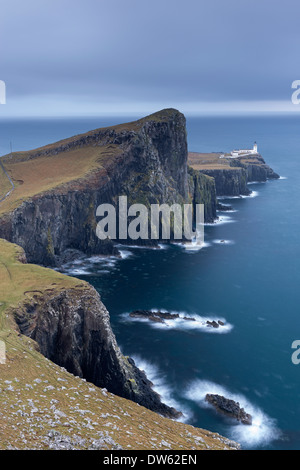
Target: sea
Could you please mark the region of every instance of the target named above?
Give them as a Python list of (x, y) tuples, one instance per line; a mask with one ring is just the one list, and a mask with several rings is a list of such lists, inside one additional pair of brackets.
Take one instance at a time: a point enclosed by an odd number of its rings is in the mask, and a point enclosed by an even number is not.
[[(300, 365), (294, 359), (300, 334), (300, 116), (280, 116), (220, 117), (187, 117), (187, 133), (189, 152), (227, 152), (237, 148), (252, 148), (254, 141), (258, 142), (258, 150), (269, 165), (280, 175), (280, 179), (250, 184), (251, 196), (222, 199), (222, 203), (231, 206), (231, 211), (219, 212), (216, 223), (205, 225), (205, 242), (201, 250), (187, 250), (184, 245), (160, 245), (159, 249), (124, 246), (120, 247), (121, 257), (101, 258), (93, 256), (62, 267), (63, 272), (90, 282), (97, 290), (110, 313), (112, 327), (123, 354), (131, 356), (146, 373), (164, 402), (183, 412), (182, 421), (212, 431), (239, 442), (243, 449), (300, 449)], [(0, 119), (0, 155), (19, 150), (28, 150), (89, 130), (134, 119), (123, 117), (114, 117), (8, 120)], [(238, 402), (254, 418), (251, 426), (239, 423), (217, 413), (205, 400), (206, 393), (216, 393)], [(136, 309), (161, 310), (179, 314), (178, 318), (158, 323), (129, 317), (129, 313)], [(217, 328), (207, 327), (207, 320), (220, 320), (225, 324)], [(193, 317), (195, 321), (187, 321), (182, 317)]]

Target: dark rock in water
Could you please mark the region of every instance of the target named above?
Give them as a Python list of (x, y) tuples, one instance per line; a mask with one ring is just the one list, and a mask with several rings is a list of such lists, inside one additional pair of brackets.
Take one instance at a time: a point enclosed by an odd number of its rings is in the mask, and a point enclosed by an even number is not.
[(159, 323), (165, 323), (163, 319), (161, 317), (154, 315), (152, 315), (148, 317), (150, 321), (156, 322)]
[(220, 326), (219, 323), (214, 320), (212, 321), (207, 320), (207, 326), (216, 328), (220, 328), (218, 327)]
[(143, 318), (156, 322), (164, 323), (164, 319), (167, 319), (176, 318), (180, 315), (176, 314), (171, 314), (168, 312), (155, 311), (143, 310), (135, 310), (129, 314), (130, 317), (135, 318)]
[(239, 403), (234, 401), (235, 400), (228, 399), (223, 396), (216, 394), (206, 394), (205, 400), (209, 403), (214, 406), (217, 411), (235, 419), (240, 422), (246, 425), (252, 425), (252, 417), (250, 414), (246, 413), (244, 409), (240, 407)]
[[(130, 317), (135, 318), (144, 318), (154, 322), (157, 322), (164, 323), (164, 320), (167, 320), (179, 318), (179, 314), (175, 313), (173, 313), (157, 310), (159, 311), (143, 310), (135, 310), (129, 314)], [(185, 320), (190, 320), (195, 321), (195, 319), (191, 317), (181, 317)]]
[(219, 320), (218, 321), (212, 320), (213, 321), (207, 320), (206, 323), (207, 326), (210, 327), (219, 328), (219, 326), (223, 326), (226, 324), (223, 321)]

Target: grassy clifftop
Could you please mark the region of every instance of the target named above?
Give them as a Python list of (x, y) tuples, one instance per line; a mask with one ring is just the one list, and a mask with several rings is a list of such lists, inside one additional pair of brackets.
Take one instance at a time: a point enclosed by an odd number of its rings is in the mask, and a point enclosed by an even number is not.
[(24, 252), (19, 246), (8, 242), (0, 238), (0, 339), (10, 330), (12, 325), (10, 316), (5, 313), (10, 308), (16, 307), (26, 300), (30, 300), (47, 289), (56, 290), (78, 286), (79, 284), (83, 285), (85, 284), (77, 279), (65, 276), (51, 269), (45, 268), (31, 264), (23, 263), (24, 257)]
[(219, 153), (207, 153), (189, 152), (188, 157), (188, 162), (191, 167), (195, 170), (216, 170), (221, 169), (219, 170), (233, 169), (230, 165), (229, 160), (225, 158), (220, 158), (221, 154)]
[(165, 418), (128, 400), (118, 397), (71, 374), (42, 356), (35, 341), (19, 333), (13, 314), (14, 309), (46, 292), (85, 287), (87, 283), (58, 273), (50, 269), (24, 263), (24, 252), (18, 246), (0, 239), (0, 340), (6, 344), (6, 364), (0, 364), (0, 449), (136, 449), (227, 449), (236, 448), (236, 444), (216, 434)]
[[(41, 354), (37, 342), (22, 334), (17, 325), (15, 315), (18, 310), (23, 312), (21, 320), (30, 327), (34, 322), (42, 301), (48, 300), (60, 293), (80, 291), (81, 298), (90, 285), (80, 280), (61, 274), (54, 270), (26, 263), (24, 251), (18, 246), (0, 238), (0, 341), (6, 346), (6, 362), (0, 365), (0, 449), (16, 448), (21, 449), (75, 448), (80, 449), (226, 449), (237, 448), (236, 444), (216, 434), (165, 418), (133, 402), (112, 394), (77, 377), (47, 359)], [(81, 200), (83, 218), (73, 217), (74, 227), (82, 226), (82, 234), (86, 235), (87, 229), (82, 223), (96, 197), (88, 193), (96, 180), (94, 191), (97, 196), (103, 182), (108, 182), (117, 168), (120, 172), (120, 179), (123, 183), (124, 169), (128, 166), (126, 148), (140, 134), (130, 162), (134, 168), (146, 144), (150, 147), (153, 138), (159, 145), (155, 152), (145, 154), (140, 166), (144, 169), (144, 165), (156, 151), (166, 157), (165, 161), (155, 160), (156, 166), (163, 165), (169, 179), (165, 184), (165, 189), (176, 192), (175, 183), (169, 161), (174, 163), (175, 170), (184, 166), (176, 160), (185, 144), (182, 114), (169, 108), (135, 122), (92, 131), (27, 152), (18, 152), (3, 158), (4, 166), (16, 186), (7, 198), (0, 203), (0, 217), (4, 228), (10, 213), (27, 201), (27, 213), (20, 210), (7, 231), (3, 230), (4, 236), (8, 239), (18, 234), (21, 241), (26, 237), (26, 246), (32, 254), (41, 244), (44, 235), (46, 251), (49, 247), (49, 237), (56, 234), (60, 215), (61, 231), (65, 234), (65, 220), (78, 201), (76, 197), (86, 194), (86, 199)], [(8, 179), (0, 175), (0, 192), (6, 193)], [(66, 209), (66, 198), (59, 197), (68, 193), (70, 189), (73, 194)], [(52, 317), (54, 321), (59, 312), (53, 308)], [(91, 315), (94, 304), (92, 303), (86, 314)], [(150, 135), (146, 133), (149, 126), (155, 129)], [(172, 132), (167, 133), (170, 121), (173, 125)], [(173, 143), (172, 152), (165, 151)], [(128, 174), (128, 180), (132, 182), (132, 173)], [(37, 312), (30, 309), (32, 305), (36, 306)], [(51, 192), (55, 194), (55, 198), (48, 197)], [(170, 142), (166, 142), (165, 135), (169, 136)], [(110, 328), (107, 321), (106, 333)], [(38, 196), (47, 194), (46, 198)]]
[[(148, 123), (164, 123), (180, 114), (176, 109), (165, 109), (139, 120), (114, 126), (97, 129), (62, 140), (33, 150), (16, 152), (3, 156), (1, 160), (15, 185), (15, 189), (10, 196), (0, 203), (0, 215), (12, 211), (24, 201), (48, 191), (54, 190), (65, 192), (73, 185), (92, 176), (96, 172), (101, 176), (106, 176), (108, 171), (117, 163), (127, 143), (131, 139)], [(0, 171), (0, 200), (2, 194), (6, 194), (9, 181)]]

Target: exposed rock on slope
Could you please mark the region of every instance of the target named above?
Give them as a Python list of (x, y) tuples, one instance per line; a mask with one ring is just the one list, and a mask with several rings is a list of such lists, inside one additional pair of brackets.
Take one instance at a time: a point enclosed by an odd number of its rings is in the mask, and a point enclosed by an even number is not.
[[(153, 391), (151, 384), (143, 372), (136, 367), (132, 359), (123, 357), (111, 328), (109, 314), (95, 289), (87, 283), (47, 268), (27, 263), (23, 249), (0, 238), (0, 339), (11, 345), (11, 334), (16, 328), (15, 320), (21, 333), (35, 341), (44, 356), (76, 375), (84, 378), (98, 386), (105, 387), (111, 392), (136, 402), (165, 416), (178, 417), (178, 412), (162, 403), (158, 394)], [(17, 340), (16, 347), (21, 347)]]
[[(0, 339), (6, 346), (5, 360), (0, 366), (0, 386), (1, 396), (0, 419), (0, 449), (89, 449), (93, 450), (116, 449), (195, 449), (238, 449), (239, 445), (217, 434), (168, 419), (159, 414), (176, 417), (174, 410), (161, 404), (143, 373), (136, 369), (133, 362), (121, 354), (110, 326), (108, 313), (94, 289), (85, 282), (46, 268), (27, 263), (23, 250), (18, 246), (0, 238)], [(84, 374), (99, 384), (108, 384), (115, 391), (132, 399), (127, 400), (80, 378)], [(161, 414), (154, 413), (145, 407), (151, 408)], [(134, 401), (146, 406), (138, 406)], [(51, 359), (47, 359), (41, 352)]]
[(65, 289), (56, 293), (55, 289), (47, 291), (31, 300), (25, 302), (13, 312), (21, 332), (33, 339), (38, 343), (41, 353), (55, 363), (63, 367), (75, 375), (82, 377), (98, 386), (107, 388), (112, 393), (127, 398), (163, 415), (175, 418), (182, 414), (162, 403), (158, 394), (152, 390), (152, 385), (143, 372), (138, 369), (131, 358), (123, 356), (120, 351), (110, 325), (109, 314), (101, 301), (98, 293), (89, 284), (85, 284), (79, 288)]

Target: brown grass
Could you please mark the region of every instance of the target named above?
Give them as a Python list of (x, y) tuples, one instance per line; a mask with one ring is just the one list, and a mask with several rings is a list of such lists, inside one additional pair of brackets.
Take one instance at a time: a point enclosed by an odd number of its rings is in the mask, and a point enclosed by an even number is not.
[(10, 324), (7, 325), (5, 312), (8, 308), (16, 307), (26, 299), (30, 299), (39, 291), (43, 292), (46, 289), (55, 285), (55, 290), (65, 289), (66, 287), (70, 288), (78, 284), (85, 285), (83, 281), (79, 283), (78, 279), (66, 276), (51, 269), (31, 264), (24, 264), (17, 260), (23, 250), (17, 245), (8, 242), (0, 238), (0, 329), (0, 333), (10, 328)]
[(12, 189), (12, 187), (11, 183), (4, 172), (1, 166), (0, 167), (0, 200), (4, 197), (5, 197), (8, 192)]
[(196, 170), (213, 169), (233, 169), (229, 164), (228, 160), (225, 158), (220, 158), (221, 154), (217, 153), (205, 153), (189, 152), (188, 157), (188, 163), (192, 168)]
[(65, 185), (71, 182), (87, 176), (97, 169), (104, 169), (107, 162), (110, 162), (119, 155), (121, 151), (117, 146), (108, 145), (101, 147), (88, 146), (83, 148), (78, 148), (55, 155), (45, 156), (33, 159), (22, 161), (7, 161), (5, 165), (8, 173), (15, 184), (15, 188), (8, 198), (0, 203), (0, 214), (11, 211), (19, 205), (25, 200), (39, 194)]

